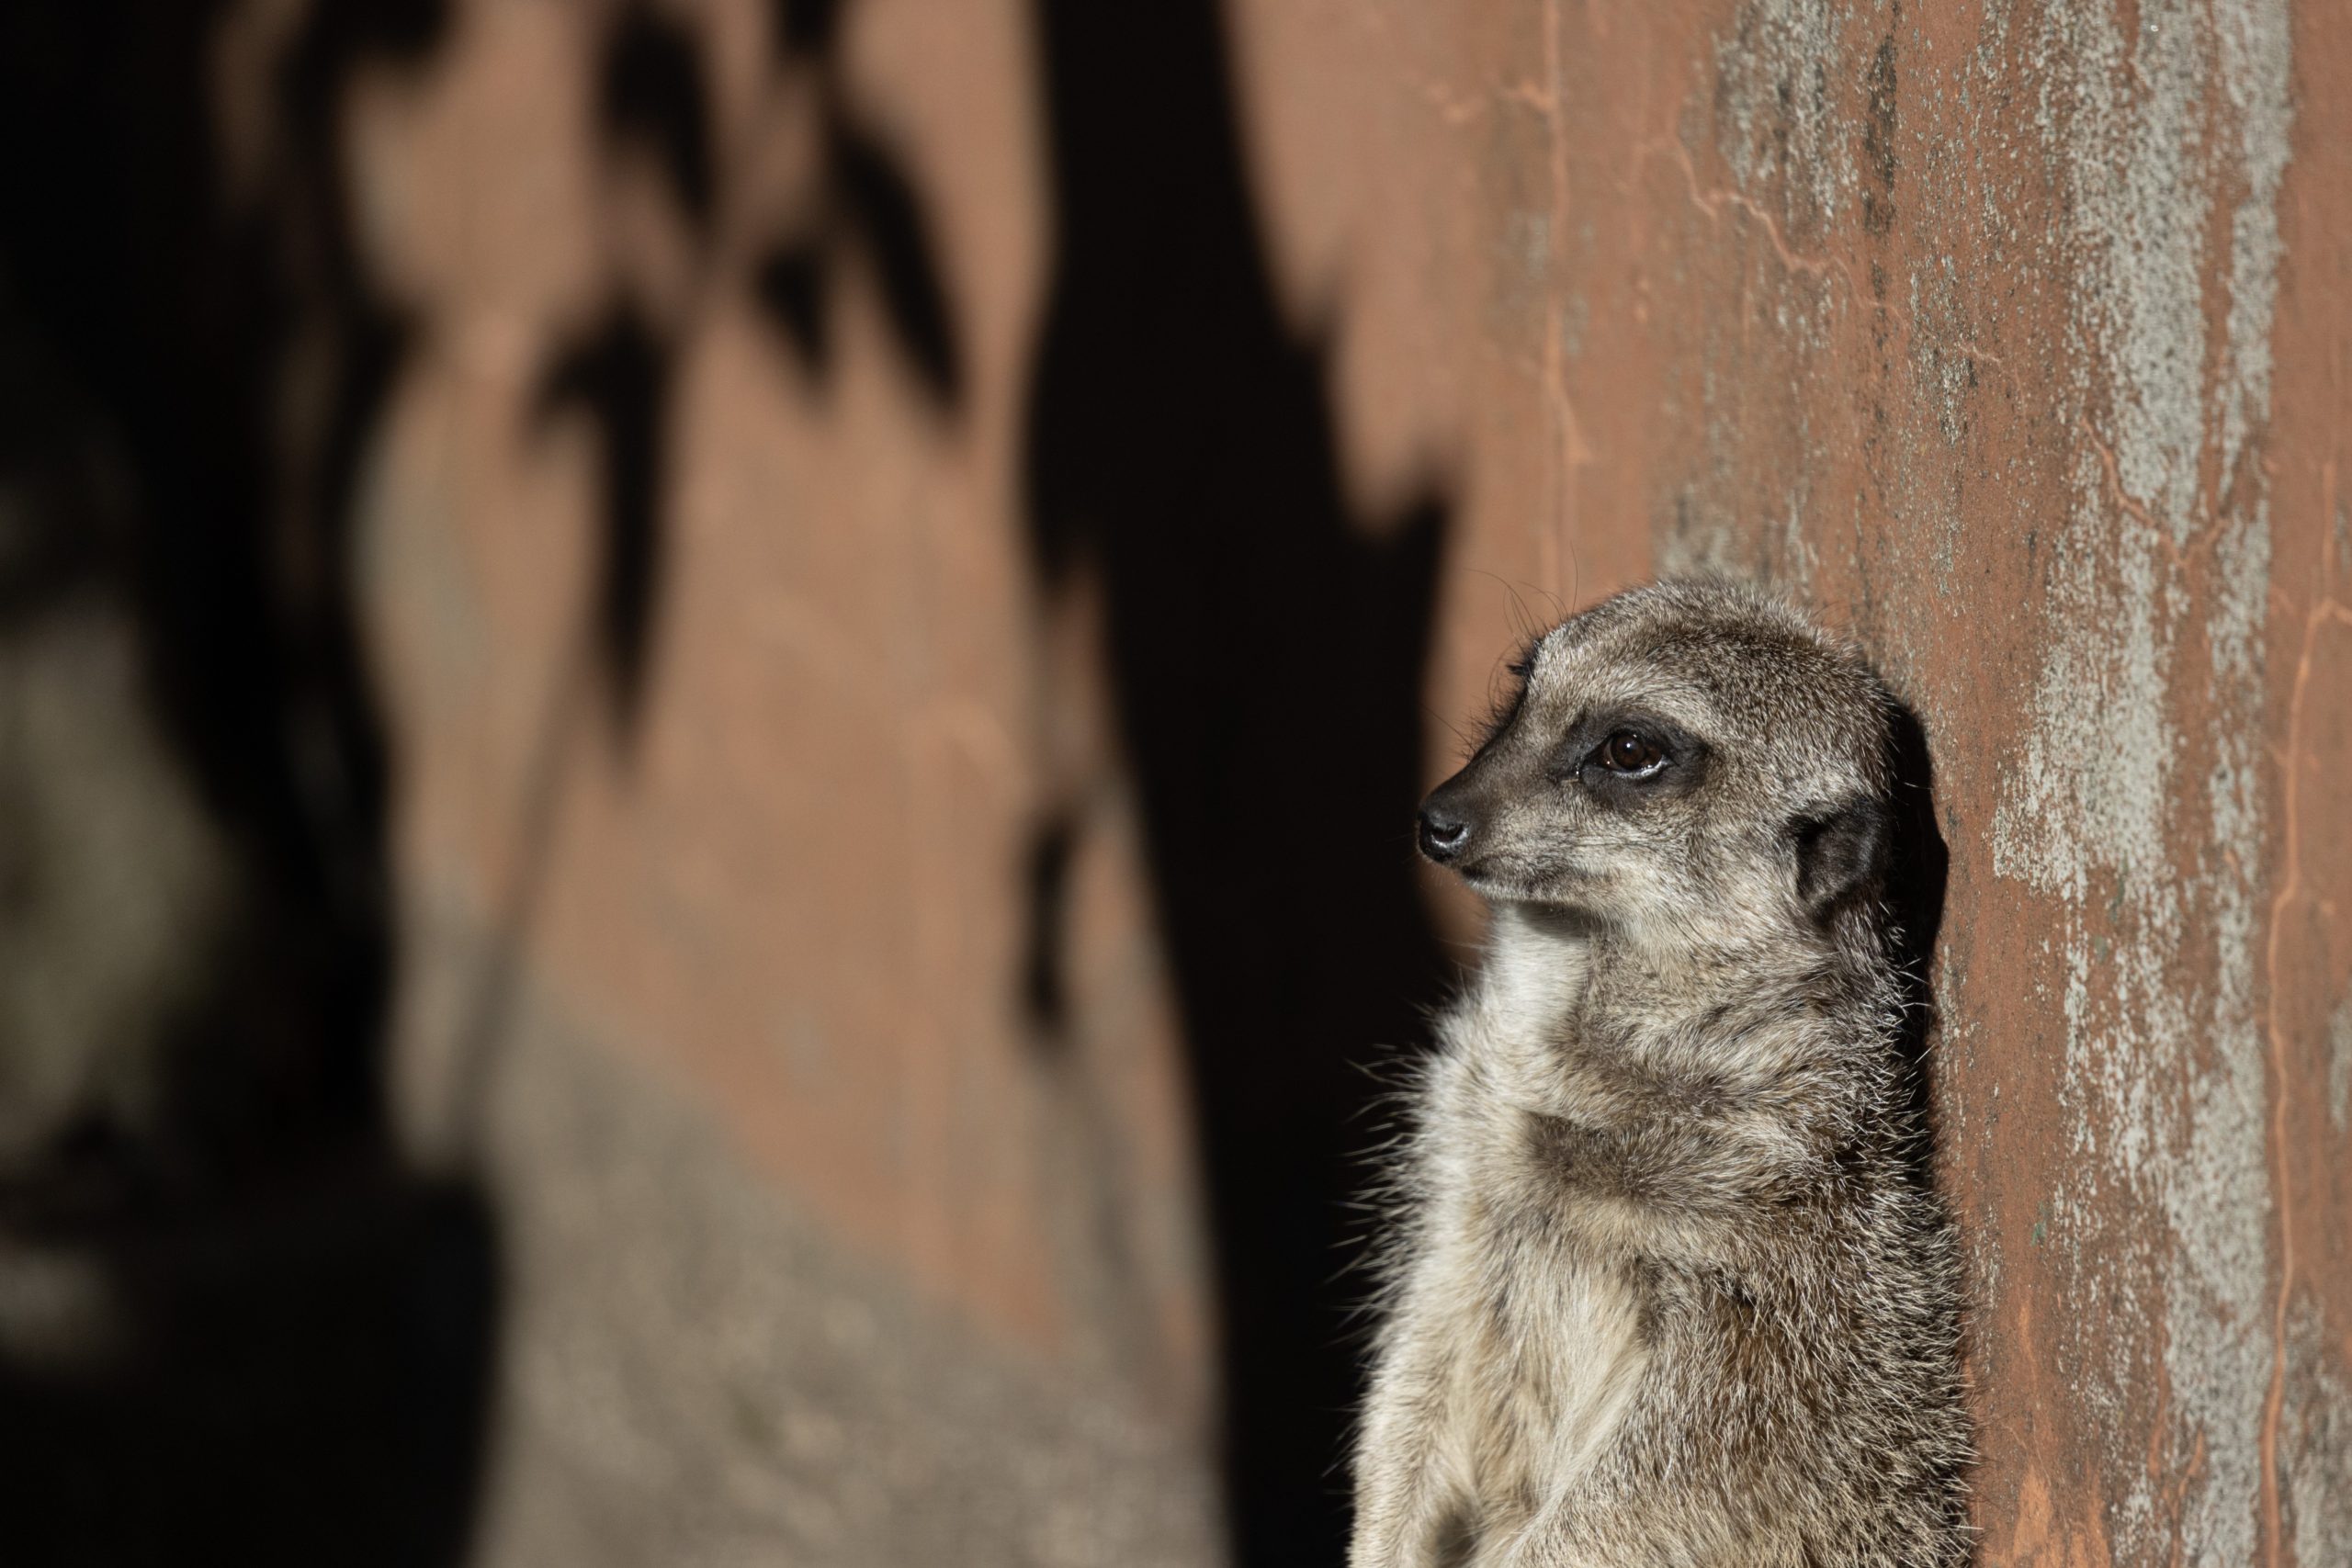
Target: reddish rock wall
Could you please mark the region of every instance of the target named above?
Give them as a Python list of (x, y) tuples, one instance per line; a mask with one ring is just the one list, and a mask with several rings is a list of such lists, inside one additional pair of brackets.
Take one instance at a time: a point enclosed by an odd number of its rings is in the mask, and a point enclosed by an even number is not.
[[(526, 1109), (578, 1051), (616, 1059), (609, 1117), (676, 1100), (765, 1204), (882, 1293), (903, 1292), (1053, 1410), (1116, 1409), (1116, 1443), (1074, 1415), (1046, 1452), (1191, 1454), (1115, 1472), (1133, 1498), (1173, 1476), (1192, 1512), (1154, 1537), (1211, 1550), (1202, 1459), (1231, 1410), (1230, 1511), (1253, 1562), (1328, 1535), (1343, 1357), (1329, 1350), (1333, 1199), (1366, 1090), (1340, 1066), (1405, 1042), (1476, 917), (1406, 865), (1412, 789), (1444, 773), (1516, 630), (1654, 571), (1719, 568), (1770, 581), (1873, 649), (1928, 724), (1951, 868), (1939, 974), (1940, 1166), (1968, 1239), (1987, 1563), (2339, 1562), (2352, 1536), (2352, 511), (2342, 484), (2352, 305), (2352, 42), (2335, 6), (2283, 0), (1947, 6), (1810, 0), (1461, 6), (1252, 0), (1121, 14), (1071, 0), (612, 6), (484, 0), (422, 65), (367, 80), (347, 107), (368, 266), (424, 327), (371, 445), (364, 496), (367, 607), (399, 748), (398, 871), (413, 932), (403, 1061), (419, 1138), (484, 1145), (512, 1191), (554, 1193)], [(599, 1443), (649, 1396), (615, 1386), (592, 1418), (549, 1415), (584, 1371), (533, 1359), (532, 1333), (595, 1252), (525, 1242), (505, 1451)], [(1113, 1562), (1122, 1503), (1089, 1501), (1056, 1551)], [(751, 1431), (789, 1431), (799, 1385), (745, 1373)], [(221, 48), (224, 84), (274, 24), (256, 6)], [(492, 1540), (527, 1542), (530, 1502), (493, 1492)], [(676, 80), (699, 80), (701, 138), (677, 136)], [(823, 1561), (891, 1551), (871, 1518)], [(718, 1393), (640, 1442), (724, 1419)], [(747, 1305), (727, 1334), (807, 1332)], [(618, 1437), (583, 1466), (628, 1469)]]

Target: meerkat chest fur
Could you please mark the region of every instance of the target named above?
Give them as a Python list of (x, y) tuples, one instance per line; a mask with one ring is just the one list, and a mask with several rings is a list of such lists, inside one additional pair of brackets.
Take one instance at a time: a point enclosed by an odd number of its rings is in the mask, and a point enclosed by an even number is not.
[(1561, 1050), (1593, 997), (1593, 952), (1589, 937), (1569, 929), (1545, 930), (1512, 911), (1501, 914), (1480, 982), (1444, 1023), (1446, 1055), (1432, 1077), (1423, 1113), (1433, 1235), (1445, 1238), (1430, 1259), (1433, 1276), (1460, 1284), (1445, 1332), (1457, 1336), (1472, 1372), (1462, 1397), (1478, 1407), (1463, 1427), (1473, 1438), (1454, 1460), (1482, 1497), (1532, 1498), (1540, 1472), (1555, 1480), (1577, 1469), (1604, 1443), (1646, 1360), (1634, 1259), (1600, 1245), (1573, 1219), (1577, 1200), (1544, 1153), (1546, 1132), (1574, 1108), (1575, 1090), (1560, 1069)]
[[(1478, 1408), (1463, 1429), (1478, 1435), (1456, 1459), (1486, 1498), (1526, 1497), (1569, 1482), (1604, 1448), (1651, 1359), (1649, 1282), (1657, 1268), (1723, 1252), (1720, 1218), (1676, 1207), (1678, 1188), (1730, 1195), (1772, 1164), (1770, 1149), (1743, 1148), (1743, 1132), (1785, 1142), (1782, 1125), (1720, 1126), (1742, 1085), (1773, 1077), (1781, 1056), (1767, 1042), (1742, 1042), (1732, 1005), (1698, 1006), (1699, 982), (1632, 964), (1622, 946), (1579, 922), (1507, 905), (1497, 909), (1480, 979), (1442, 1023), (1442, 1051), (1423, 1107), (1420, 1148), (1433, 1246), (1426, 1260), (1431, 1279), (1452, 1281), (1456, 1299), (1440, 1313), (1473, 1370), (1462, 1396)], [(1673, 1058), (1712, 1047), (1712, 1061), (1685, 1074)]]

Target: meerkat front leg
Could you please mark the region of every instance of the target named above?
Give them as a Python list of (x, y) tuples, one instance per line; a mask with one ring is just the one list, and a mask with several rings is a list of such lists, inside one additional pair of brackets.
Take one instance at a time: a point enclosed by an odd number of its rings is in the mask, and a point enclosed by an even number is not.
[(1434, 1322), (1401, 1314), (1390, 1334), (1368, 1401), (1356, 1455), (1356, 1509), (1349, 1568), (1448, 1568), (1461, 1558), (1459, 1540), (1469, 1502), (1450, 1450), (1457, 1421), (1453, 1352), (1447, 1337)]

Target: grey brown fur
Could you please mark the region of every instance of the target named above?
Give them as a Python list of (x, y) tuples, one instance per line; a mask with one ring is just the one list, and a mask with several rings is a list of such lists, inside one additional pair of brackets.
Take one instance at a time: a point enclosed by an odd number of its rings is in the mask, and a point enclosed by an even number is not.
[(1925, 1177), (1900, 1043), (1907, 994), (1885, 897), (1894, 701), (1862, 660), (1777, 604), (1725, 586), (1668, 583), (1620, 595), (1559, 626), (1530, 650), (1518, 699), (1472, 761), (1424, 805), (1423, 846), (1487, 897), (1494, 914), (1484, 970), (1442, 1021), (1402, 1167), (1388, 1308), (1356, 1457), (1355, 1568), (1945, 1568), (1967, 1559), (1954, 1241)]

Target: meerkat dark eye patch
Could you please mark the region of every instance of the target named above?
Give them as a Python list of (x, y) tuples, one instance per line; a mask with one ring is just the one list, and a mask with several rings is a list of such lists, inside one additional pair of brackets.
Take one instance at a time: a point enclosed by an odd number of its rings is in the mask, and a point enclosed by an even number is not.
[(1630, 805), (1641, 800), (1688, 793), (1702, 781), (1708, 752), (1706, 745), (1684, 728), (1654, 715), (1619, 710), (1589, 714), (1581, 718), (1555, 750), (1553, 774), (1563, 782), (1576, 780), (1604, 801)]
[(1628, 777), (1645, 777), (1668, 765), (1668, 760), (1663, 748), (1656, 739), (1636, 730), (1622, 729), (1614, 732), (1595, 750), (1594, 756), (1601, 767)]
[(1887, 809), (1879, 802), (1859, 797), (1828, 810), (1801, 815), (1791, 823), (1789, 831), (1796, 848), (1798, 897), (1815, 920), (1823, 919), (1849, 897), (1876, 883), (1883, 873), (1891, 840)]

